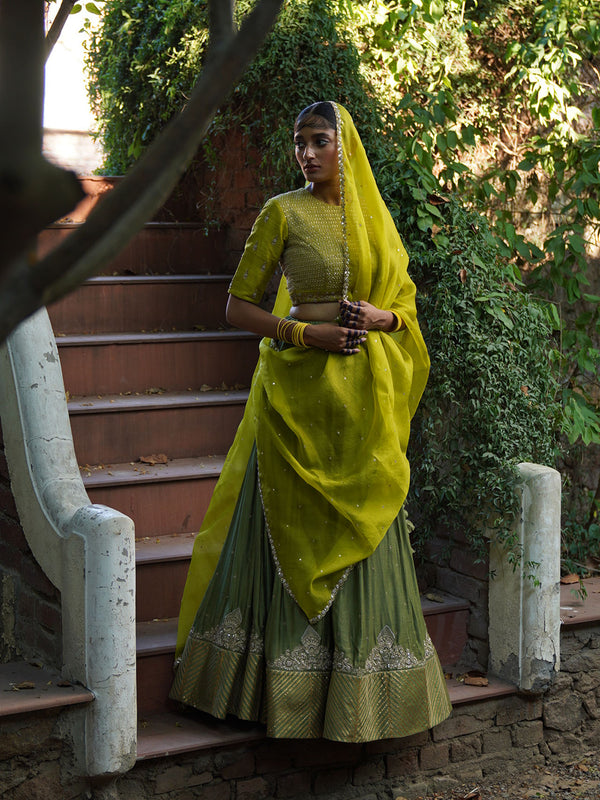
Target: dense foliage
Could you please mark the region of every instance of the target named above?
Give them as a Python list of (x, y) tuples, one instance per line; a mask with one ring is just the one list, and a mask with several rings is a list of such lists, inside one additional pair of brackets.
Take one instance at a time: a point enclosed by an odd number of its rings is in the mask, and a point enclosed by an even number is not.
[[(562, 428), (571, 440), (600, 441), (600, 418), (592, 390), (599, 366), (597, 296), (586, 288), (586, 245), (600, 216), (597, 200), (600, 117), (594, 105), (598, 81), (581, 82), (584, 67), (593, 78), (600, 39), (596, 0), (482, 0), (479, 4), (450, 0), (300, 0), (286, 3), (276, 27), (213, 126), (213, 136), (234, 126), (247, 130), (262, 159), (267, 191), (281, 191), (297, 185), (298, 175), (291, 158), (290, 127), (297, 110), (316, 99), (337, 99), (353, 113), (387, 203), (409, 248), (420, 294), (421, 314), (433, 364), (432, 377), (414, 429), (412, 507), (425, 534), (446, 520), (466, 526), (472, 540), (481, 542), (484, 529), (493, 526), (509, 543), (515, 464), (522, 459), (554, 464), (557, 434)], [(91, 41), (92, 89), (111, 172), (124, 172), (169, 117), (183, 106), (206, 51), (205, 4), (188, 0), (112, 0), (101, 32)], [(236, 4), (240, 18), (252, 3), (242, 0)], [(552, 344), (551, 327), (560, 334)]]

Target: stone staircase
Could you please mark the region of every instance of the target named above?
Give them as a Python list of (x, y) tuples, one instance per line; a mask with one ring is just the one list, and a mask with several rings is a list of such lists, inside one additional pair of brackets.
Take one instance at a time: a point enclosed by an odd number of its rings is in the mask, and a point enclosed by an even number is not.
[[(149, 222), (107, 270), (49, 309), (59, 348), (77, 457), (91, 501), (113, 507), (133, 518), (136, 530), (137, 602), (137, 674), (139, 727), (138, 758), (142, 759), (248, 741), (264, 736), (260, 726), (218, 723), (203, 715), (181, 716), (167, 698), (171, 680), (177, 616), (194, 537), (200, 525), (225, 456), (241, 417), (257, 355), (258, 339), (251, 334), (227, 328), (225, 320), (226, 290), (231, 276), (219, 272), (223, 241), (218, 233), (208, 236), (200, 225)], [(428, 628), (444, 664), (455, 664), (467, 639), (468, 604), (438, 591), (434, 599), (422, 600)], [(75, 223), (55, 224), (44, 233), (40, 245), (42, 252), (53, 247), (75, 227)], [(450, 689), (454, 703), (469, 702), (475, 690), (454, 682)], [(513, 688), (491, 680), (485, 697), (509, 694)], [(483, 690), (477, 686), (474, 694), (481, 700)]]

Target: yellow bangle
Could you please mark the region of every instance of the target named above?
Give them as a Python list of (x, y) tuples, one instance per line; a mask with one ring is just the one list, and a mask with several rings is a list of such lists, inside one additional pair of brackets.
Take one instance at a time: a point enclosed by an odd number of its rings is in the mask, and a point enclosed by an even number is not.
[(389, 332), (396, 332), (400, 330), (405, 327), (404, 322), (397, 312), (389, 310), (393, 316), (395, 320), (395, 324)]

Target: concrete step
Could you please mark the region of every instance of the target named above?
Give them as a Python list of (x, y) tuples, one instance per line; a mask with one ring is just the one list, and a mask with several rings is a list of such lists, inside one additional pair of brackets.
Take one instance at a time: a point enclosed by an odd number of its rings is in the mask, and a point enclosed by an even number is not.
[(166, 391), (183, 391), (205, 387), (214, 388), (222, 386), (249, 385), (258, 355), (258, 337), (252, 334), (235, 330), (175, 333), (125, 333), (63, 336), (57, 339), (66, 389), (71, 396), (117, 394), (125, 392), (144, 392), (151, 388)]
[[(177, 617), (150, 619), (147, 614), (144, 622), (138, 622), (137, 633), (139, 703), (140, 713), (156, 713), (170, 709), (172, 705), (167, 696), (172, 680), (172, 670), (175, 648), (177, 625)], [(433, 603), (422, 596), (421, 601), (427, 627), (441, 662), (447, 664), (455, 663), (462, 652), (467, 636), (466, 631), (467, 617), (465, 613), (467, 606), (465, 602), (445, 593), (436, 593), (435, 609), (431, 608)], [(157, 583), (171, 582), (171, 576), (167, 579), (157, 579)], [(180, 599), (186, 572), (182, 571), (183, 579), (179, 594)], [(187, 541), (190, 557), (193, 539)], [(183, 553), (184, 547), (182, 542), (179, 552)]]
[(64, 334), (139, 331), (173, 331), (215, 329), (226, 324), (225, 313), (227, 290), (231, 277), (226, 275), (156, 275), (150, 276), (129, 275), (125, 276), (106, 276), (91, 278), (77, 289), (48, 308), (49, 315), (56, 335)]
[[(190, 223), (150, 222), (145, 225), (101, 273), (106, 275), (129, 274), (198, 274), (215, 272), (215, 265), (224, 262), (226, 235), (224, 231), (208, 230), (202, 224)], [(51, 225), (38, 235), (38, 254), (41, 258), (60, 244), (80, 226), (80, 222), (61, 222)]]
[(228, 452), (243, 413), (248, 394), (247, 390), (214, 391), (156, 392), (70, 398), (68, 405), (78, 463), (108, 463), (132, 461), (151, 454), (165, 454), (170, 458), (188, 458), (202, 454)]
[(22, 714), (26, 714), (88, 703), (94, 700), (94, 694), (84, 687), (63, 680), (59, 672), (22, 661), (0, 664), (0, 717)]
[(120, 511), (133, 519), (138, 538), (195, 532), (199, 529), (224, 461), (224, 455), (215, 455), (198, 458), (176, 459), (165, 464), (149, 465), (138, 463), (83, 465), (81, 471), (84, 484), (92, 502), (106, 505)]
[(566, 627), (574, 627), (592, 624), (600, 621), (600, 576), (588, 578), (583, 582), (584, 594), (580, 593), (581, 587), (579, 583), (561, 584), (560, 589), (560, 615), (562, 625)]

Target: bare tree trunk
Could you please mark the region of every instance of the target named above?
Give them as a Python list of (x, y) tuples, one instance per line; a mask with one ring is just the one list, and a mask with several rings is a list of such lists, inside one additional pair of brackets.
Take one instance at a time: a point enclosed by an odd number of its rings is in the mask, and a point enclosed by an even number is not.
[[(91, 214), (87, 222), (38, 264), (29, 267), (23, 255), (13, 262), (0, 289), (0, 342), (21, 321), (43, 305), (47, 305), (70, 291), (114, 257), (166, 199), (194, 156), (213, 116), (258, 49), (279, 12), (283, 0), (260, 0), (237, 34), (216, 51), (204, 70), (185, 109), (172, 120), (126, 177)], [(211, 0), (211, 5), (217, 5), (222, 0)]]
[(43, 0), (0, 0), (0, 107), (2, 115), (0, 125), (0, 230), (2, 234), (2, 249), (0, 255), (0, 276), (12, 259), (32, 242), (39, 230), (71, 209), (84, 194), (74, 174), (49, 164), (42, 156), (43, 75), (44, 55)]

